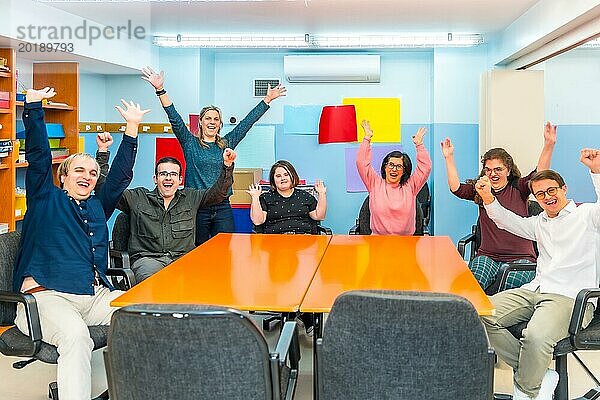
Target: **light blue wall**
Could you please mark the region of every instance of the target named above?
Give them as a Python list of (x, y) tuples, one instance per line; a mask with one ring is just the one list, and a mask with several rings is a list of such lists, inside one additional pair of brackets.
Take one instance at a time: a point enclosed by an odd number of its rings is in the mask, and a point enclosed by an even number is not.
[[(455, 145), (457, 166), (462, 180), (476, 176), (478, 169), (478, 135), (479, 81), (481, 73), (487, 69), (489, 56), (486, 47), (471, 49), (437, 49), (433, 51), (395, 52), (381, 53), (381, 84), (287, 84), (288, 96), (277, 100), (259, 123), (276, 125), (276, 157), (292, 160), (301, 175), (309, 181), (323, 178), (328, 186), (329, 212), (325, 223), (333, 228), (335, 233), (345, 233), (352, 224), (365, 194), (345, 192), (344, 149), (351, 144), (318, 145), (316, 137), (283, 135), (283, 106), (303, 104), (338, 104), (344, 96), (402, 98), (403, 146), (414, 159), (414, 149), (410, 140), (411, 133), (421, 124), (429, 128), (426, 145), (433, 160), (433, 170), (430, 180), (433, 196), (433, 221), (435, 234), (450, 235), (454, 241), (468, 232), (476, 219), (477, 211), (473, 204), (456, 199), (447, 189), (445, 166), (439, 150), (439, 142), (449, 136)], [(583, 147), (600, 147), (600, 115), (596, 111), (595, 93), (600, 92), (600, 69), (596, 52), (577, 50), (545, 62), (546, 117), (559, 125), (559, 138), (552, 166), (567, 179), (570, 195), (577, 201), (594, 201), (595, 197), (586, 171), (578, 161), (578, 150)], [(226, 119), (232, 115), (242, 118), (260, 99), (252, 97), (252, 81), (256, 78), (283, 78), (283, 53), (231, 53), (170, 49), (161, 51), (160, 68), (167, 72), (166, 87), (183, 116), (198, 111), (201, 106), (212, 103), (221, 107)], [(130, 98), (153, 110), (146, 120), (150, 122), (167, 122), (151, 87), (137, 76), (107, 76), (81, 75), (81, 120), (121, 121), (113, 107), (121, 97)], [(133, 185), (152, 186), (155, 135), (142, 135)], [(85, 145), (88, 151), (94, 151), (94, 141), (89, 137)]]
[(547, 119), (558, 125), (557, 136), (558, 137), (552, 162), (552, 168), (561, 174), (567, 183), (568, 196), (578, 202), (596, 202), (596, 197), (589, 175), (589, 170), (579, 162), (579, 151), (583, 148), (600, 148), (600, 116), (597, 95), (600, 91), (600, 54), (599, 50), (579, 49), (565, 53), (548, 61), (543, 65), (545, 80), (545, 111)]
[(434, 50), (433, 97), (432, 105), (433, 109), (432, 156), (434, 166), (431, 178), (432, 186), (434, 232), (438, 235), (450, 235), (455, 242), (470, 231), (470, 226), (476, 222), (478, 210), (474, 203), (458, 199), (448, 190), (445, 162), (440, 150), (440, 144), (447, 136), (451, 139), (456, 149), (455, 160), (461, 180), (476, 177), (478, 170), (478, 149), (479, 89), (480, 75), (487, 70), (488, 60), (488, 50), (486, 46), (481, 47), (458, 49), (441, 48)]

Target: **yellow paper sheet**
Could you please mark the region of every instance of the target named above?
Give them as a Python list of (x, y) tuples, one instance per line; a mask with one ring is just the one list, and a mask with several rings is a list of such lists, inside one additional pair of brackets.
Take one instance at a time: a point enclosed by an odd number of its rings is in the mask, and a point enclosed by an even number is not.
[(362, 120), (368, 120), (374, 133), (372, 142), (401, 142), (401, 103), (399, 98), (344, 98), (342, 103), (345, 105), (355, 105), (357, 120), (357, 138), (360, 143), (365, 135), (361, 125)]

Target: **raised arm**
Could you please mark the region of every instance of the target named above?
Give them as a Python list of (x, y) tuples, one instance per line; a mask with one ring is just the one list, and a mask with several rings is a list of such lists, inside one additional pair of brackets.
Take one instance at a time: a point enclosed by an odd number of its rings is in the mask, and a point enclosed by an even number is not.
[(356, 164), (359, 175), (360, 176), (368, 191), (370, 192), (374, 182), (381, 177), (372, 168), (371, 140), (373, 133), (368, 120), (362, 120), (361, 125), (365, 133), (363, 140), (359, 146), (356, 158)]
[(246, 191), (251, 197), (250, 217), (254, 225), (261, 225), (266, 221), (267, 213), (266, 211), (263, 211), (262, 206), (260, 202), (260, 196), (262, 192), (260, 185), (254, 184), (249, 186), (249, 190)]
[(326, 213), (327, 204), (326, 199), (326, 188), (322, 180), (317, 180), (314, 187), (318, 195), (316, 209), (310, 212), (309, 211), (309, 216), (314, 220), (321, 221), (325, 219)]
[(246, 135), (252, 127), (266, 112), (269, 108), (270, 103), (274, 100), (282, 96), (285, 96), (287, 91), (285, 87), (278, 84), (275, 88), (268, 87), (267, 93), (263, 100), (256, 105), (234, 128), (233, 130), (224, 136), (228, 146), (234, 149)]
[(25, 108), (23, 114), (23, 121), (25, 126), (26, 136), (26, 159), (29, 164), (26, 176), (26, 187), (28, 191), (28, 199), (33, 197), (43, 196), (46, 192), (54, 187), (52, 172), (52, 160), (44, 118), (44, 112), (42, 108), (42, 100), (51, 98), (56, 94), (53, 88), (46, 87), (40, 90), (29, 89), (27, 92)]
[(110, 133), (107, 132), (97, 133), (96, 140), (97, 147), (96, 156), (96, 160), (100, 167), (100, 171), (96, 185), (95, 190), (97, 193), (101, 191), (101, 189), (105, 182), (109, 169), (109, 161), (110, 155), (109, 148), (113, 143), (113, 139)]
[(458, 189), (460, 185), (460, 181), (454, 158), (454, 147), (449, 138), (446, 138), (441, 144), (441, 148), (443, 156), (445, 161), (447, 176), (447, 181), (450, 191), (454, 192)]
[(147, 66), (141, 69), (142, 74), (141, 79), (145, 80), (154, 88), (159, 99), (163, 107), (167, 107), (173, 104), (169, 97), (164, 88), (164, 71), (160, 71), (160, 73), (155, 72), (151, 67)]
[(557, 126), (547, 122), (544, 128), (544, 145), (541, 152), (538, 162), (537, 167), (537, 171), (545, 170), (550, 168), (552, 155), (557, 138)]
[(142, 74), (141, 78), (149, 83), (154, 88), (159, 99), (166, 113), (172, 128), (173, 132), (183, 148), (189, 141), (197, 140), (188, 128), (180, 115), (175, 108), (164, 87), (164, 71), (160, 71), (160, 73), (155, 72), (151, 67), (147, 66), (147, 67), (142, 68)]
[(522, 217), (503, 207), (495, 198), (491, 191), (491, 182), (487, 176), (482, 176), (475, 185), (477, 192), (481, 197), (488, 215), (498, 227), (523, 238), (536, 241), (535, 233), (536, 217)]
[(423, 186), (427, 180), (431, 171), (432, 165), (431, 159), (423, 143), (423, 139), (427, 131), (425, 127), (420, 127), (412, 138), (414, 144), (416, 149), (417, 163), (415, 171), (408, 180), (412, 186), (415, 194), (415, 196)]
[(130, 183), (133, 177), (133, 168), (137, 151), (137, 143), (138, 127), (141, 122), (143, 116), (151, 110), (142, 110), (139, 105), (132, 102), (127, 103), (125, 100), (121, 100), (124, 107), (116, 106), (117, 110), (126, 121), (126, 129), (123, 138), (103, 186), (97, 195), (103, 207), (107, 220), (111, 216), (116, 206), (124, 191)]
[(223, 154), (223, 167), (217, 180), (208, 190), (198, 190), (195, 192), (199, 195), (198, 204), (199, 208), (206, 207), (220, 203), (227, 199), (229, 194), (229, 190), (233, 183), (233, 177), (234, 161), (237, 155), (233, 150), (226, 148)]

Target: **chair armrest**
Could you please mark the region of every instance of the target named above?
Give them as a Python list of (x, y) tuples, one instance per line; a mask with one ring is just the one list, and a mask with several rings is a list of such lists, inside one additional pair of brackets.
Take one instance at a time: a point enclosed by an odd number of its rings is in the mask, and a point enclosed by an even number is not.
[(585, 344), (579, 340), (578, 335), (584, 328), (582, 327), (586, 306), (588, 301), (593, 298), (600, 298), (600, 288), (591, 288), (589, 289), (582, 289), (578, 294), (576, 298), (569, 326), (569, 332), (571, 336), (571, 341), (574, 346), (579, 349), (585, 349)]
[(126, 285), (126, 289), (129, 289), (134, 286), (137, 282), (134, 274), (132, 270), (128, 268), (109, 268), (105, 271), (107, 276), (120, 276), (124, 278)]
[(326, 235), (332, 235), (332, 231), (331, 228), (319, 225), (317, 225), (317, 230), (320, 234), (323, 233)]
[(537, 266), (535, 262), (529, 262), (525, 263), (508, 263), (502, 266), (498, 271), (497, 278), (498, 282), (497, 289), (498, 292), (504, 290), (506, 285), (507, 279), (510, 272), (517, 271), (535, 271)]
[(121, 265), (123, 269), (131, 269), (130, 257), (129, 256), (128, 252), (124, 251), (116, 250), (111, 248), (109, 251), (110, 261), (114, 269), (115, 265), (115, 260), (119, 260), (121, 261)]
[(33, 356), (39, 352), (42, 339), (42, 335), (37, 304), (35, 297), (31, 294), (10, 292), (6, 291), (0, 291), (0, 302), (9, 303), (20, 303), (24, 305), (29, 335), (32, 345), (31, 351), (26, 354), (22, 354), (19, 356), (28, 357)]
[(475, 233), (473, 232), (461, 238), (458, 243), (457, 248), (458, 251), (462, 258), (464, 259), (465, 252), (466, 246), (469, 243), (474, 243), (475, 239)]
[(355, 224), (351, 227), (349, 231), (349, 235), (358, 235), (359, 233), (359, 226), (358, 219), (357, 219)]

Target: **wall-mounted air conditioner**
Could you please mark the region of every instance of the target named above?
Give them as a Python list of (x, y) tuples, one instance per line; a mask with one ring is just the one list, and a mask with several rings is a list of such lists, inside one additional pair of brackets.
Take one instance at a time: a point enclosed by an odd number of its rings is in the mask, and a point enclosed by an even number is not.
[(346, 55), (340, 54), (338, 55), (288, 55), (284, 56), (284, 73), (287, 81), (293, 83), (309, 82), (352, 83), (380, 82), (380, 55)]

